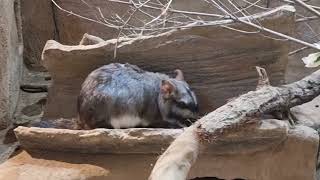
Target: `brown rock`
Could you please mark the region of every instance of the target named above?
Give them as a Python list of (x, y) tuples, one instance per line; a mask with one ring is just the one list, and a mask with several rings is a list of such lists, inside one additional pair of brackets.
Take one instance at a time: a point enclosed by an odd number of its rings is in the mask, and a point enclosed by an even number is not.
[[(285, 79), (286, 79), (286, 83), (289, 83), (297, 81), (317, 70), (317, 68), (306, 68), (302, 60), (302, 58), (307, 56), (311, 53), (315, 53), (315, 50), (311, 48), (307, 48), (304, 50), (289, 56), (288, 67), (287, 66), (288, 71), (287, 71)], [(316, 20), (301, 22), (296, 23), (293, 34), (295, 38), (297, 38), (310, 43), (316, 43), (320, 41), (318, 37), (320, 30), (319, 22), (316, 18)], [(310, 17), (315, 15), (307, 11), (307, 9), (301, 6), (296, 5), (297, 14), (300, 14), (296, 18), (297, 20), (305, 17)], [(276, 7), (280, 5), (287, 4), (287, 2), (276, 0), (269, 0), (269, 7)], [(299, 44), (290, 42), (290, 52), (304, 47), (304, 45)], [(320, 6), (320, 0), (308, 0), (307, 4), (318, 6)]]
[[(255, 67), (257, 65), (265, 67), (269, 75), (273, 85), (283, 84), (285, 68), (287, 63), (287, 46), (283, 42), (270, 39), (264, 39), (259, 35), (245, 35), (241, 33), (230, 31), (218, 26), (173, 30), (169, 32), (154, 36), (145, 36), (134, 39), (130, 38), (123, 38), (119, 40), (116, 59), (113, 59), (116, 39), (106, 41), (98, 44), (85, 46), (81, 45), (75, 46), (68, 46), (62, 45), (54, 41), (48, 41), (43, 51), (42, 57), (43, 63), (52, 75), (53, 84), (49, 91), (47, 108), (44, 114), (45, 118), (71, 118), (76, 116), (76, 99), (80, 89), (81, 84), (86, 76), (93, 70), (105, 64), (115, 62), (135, 64), (148, 71), (155, 71), (163, 73), (172, 74), (174, 69), (179, 68), (184, 72), (187, 81), (195, 91), (199, 99), (200, 109), (203, 113), (210, 112), (225, 103), (227, 99), (256, 88), (257, 78)], [(259, 15), (261, 21), (265, 26), (290, 34), (293, 23), (293, 12), (287, 7), (272, 11), (272, 13), (264, 14)], [(231, 27), (251, 30), (240, 24), (232, 24)], [(216, 24), (223, 24), (228, 23), (231, 21), (221, 21)]]
[(92, 45), (100, 43), (100, 42), (104, 42), (104, 40), (98, 37), (91, 35), (90, 35), (86, 33), (83, 35), (83, 37), (80, 42), (79, 45)]
[(312, 128), (316, 130), (320, 131), (320, 96), (319, 96), (312, 101), (299, 106), (297, 106), (293, 108), (291, 108), (291, 111), (294, 116), (294, 118), (296, 118), (298, 124), (301, 124)]
[[(108, 129), (78, 130), (56, 129), (47, 128), (23, 127), (21, 126), (15, 129), (15, 133), (20, 143), (25, 149), (36, 150), (62, 151), (66, 152), (101, 153), (123, 154), (142, 153), (161, 153), (162, 149), (167, 147), (175, 138), (184, 131), (180, 129)], [(287, 126), (284, 122), (275, 120), (265, 120), (257, 128), (247, 129), (245, 131), (233, 133), (216, 141), (216, 142), (208, 147), (207, 153), (218, 155), (237, 154), (262, 151), (283, 142), (287, 136)], [(43, 143), (46, 141), (51, 143)]]
[[(272, 147), (263, 152), (243, 155), (238, 154), (222, 156), (200, 155), (195, 166), (191, 169), (191, 177), (197, 177), (193, 174), (199, 173), (198, 177), (215, 177), (226, 179), (234, 179), (238, 178), (250, 180), (315, 180), (317, 151), (319, 138), (317, 132), (310, 128), (303, 126), (298, 126), (294, 129), (289, 129), (287, 139), (282, 143)], [(293, 169), (291, 172), (288, 168)]]
[(24, 52), (24, 61), (26, 65), (30, 68), (37, 70), (44, 70), (40, 63), (42, 49), (48, 39), (59, 39), (58, 32), (56, 28), (55, 30), (54, 14), (51, 2), (50, 0), (22, 0), (21, 3), (22, 24), (23, 28)]

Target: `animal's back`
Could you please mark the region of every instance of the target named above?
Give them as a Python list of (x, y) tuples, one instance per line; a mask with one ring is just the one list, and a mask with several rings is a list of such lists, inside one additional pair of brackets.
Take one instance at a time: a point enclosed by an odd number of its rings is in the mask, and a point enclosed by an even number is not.
[(157, 100), (161, 79), (167, 79), (167, 76), (160, 74), (148, 72), (142, 70), (136, 66), (125, 64), (109, 64), (94, 71), (89, 75), (83, 84), (78, 100), (79, 125), (86, 129), (102, 127), (116, 128), (139, 127), (150, 126), (150, 120), (153, 119), (157, 122), (159, 122), (158, 118), (162, 116), (158, 113)]

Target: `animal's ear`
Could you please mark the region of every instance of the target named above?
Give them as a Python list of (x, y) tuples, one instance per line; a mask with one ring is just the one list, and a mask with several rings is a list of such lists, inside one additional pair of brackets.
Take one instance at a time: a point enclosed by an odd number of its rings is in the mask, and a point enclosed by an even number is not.
[(162, 80), (161, 83), (160, 89), (162, 94), (164, 98), (169, 98), (173, 96), (176, 89), (174, 84), (168, 80)]
[(175, 77), (177, 80), (184, 81), (184, 77), (183, 73), (180, 69), (176, 69), (174, 72), (176, 73), (176, 77)]

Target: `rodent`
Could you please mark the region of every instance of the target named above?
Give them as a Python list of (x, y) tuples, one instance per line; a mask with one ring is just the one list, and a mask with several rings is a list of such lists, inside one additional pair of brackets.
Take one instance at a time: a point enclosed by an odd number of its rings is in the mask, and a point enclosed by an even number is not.
[(174, 79), (164, 74), (145, 71), (134, 65), (128, 64), (112, 63), (101, 67), (91, 72), (87, 77), (83, 83), (78, 97), (77, 108), (78, 114), (77, 123), (81, 129), (108, 128), (135, 128), (139, 127), (160, 128), (179, 128), (188, 126), (198, 118), (198, 104), (195, 94), (190, 88), (188, 84), (184, 79), (183, 74), (181, 70), (176, 70), (177, 75)]

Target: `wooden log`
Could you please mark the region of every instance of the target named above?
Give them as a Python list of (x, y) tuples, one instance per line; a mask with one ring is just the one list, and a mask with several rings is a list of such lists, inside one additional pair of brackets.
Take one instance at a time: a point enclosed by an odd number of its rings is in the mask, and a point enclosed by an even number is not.
[(294, 106), (299, 105), (312, 100), (320, 94), (320, 70), (297, 82), (279, 87), (265, 86), (256, 91), (252, 91), (245, 94), (221, 107), (202, 118), (190, 127), (175, 140), (162, 155), (158, 160), (153, 169), (149, 178), (149, 180), (185, 180), (192, 165), (196, 160), (199, 153), (199, 149), (209, 146), (224, 136), (237, 131), (245, 130), (252, 125), (260, 122), (259, 118), (262, 114), (280, 110), (288, 109)]

